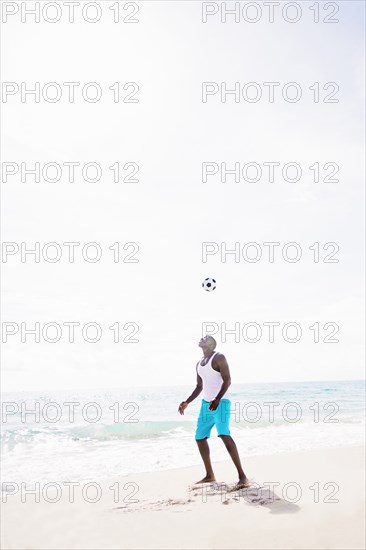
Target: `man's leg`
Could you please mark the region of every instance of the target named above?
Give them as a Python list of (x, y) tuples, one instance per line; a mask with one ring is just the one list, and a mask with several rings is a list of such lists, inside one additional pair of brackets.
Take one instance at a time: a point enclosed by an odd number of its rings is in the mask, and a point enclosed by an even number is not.
[(207, 438), (204, 439), (196, 440), (201, 456), (203, 460), (206, 471), (206, 476), (201, 480), (195, 483), (202, 483), (215, 481), (215, 478), (210, 458), (210, 451), (208, 443)]
[(207, 439), (210, 435), (211, 430), (214, 424), (214, 413), (208, 410), (209, 402), (205, 400), (202, 400), (201, 408), (197, 422), (195, 437), (206, 471), (206, 476), (201, 480), (195, 483), (202, 483), (215, 481), (215, 479), (210, 458), (210, 451)]
[(240, 459), (236, 445), (230, 434), (229, 424), (231, 411), (230, 412), (231, 402), (227, 399), (220, 400), (220, 402), (215, 414), (215, 422), (218, 434), (223, 441), (238, 471), (239, 481), (236, 487), (236, 489), (249, 486), (249, 482), (242, 468)]
[(230, 435), (220, 435), (219, 437), (222, 439), (237, 469), (238, 473), (239, 479), (238, 483), (236, 487), (238, 488), (249, 487), (249, 481), (246, 476), (243, 470), (235, 441), (233, 439)]

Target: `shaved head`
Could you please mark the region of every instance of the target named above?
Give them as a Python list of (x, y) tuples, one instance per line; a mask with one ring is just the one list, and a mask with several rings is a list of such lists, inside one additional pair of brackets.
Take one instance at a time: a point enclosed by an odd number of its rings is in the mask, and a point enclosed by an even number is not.
[(210, 346), (213, 351), (216, 347), (217, 343), (215, 339), (212, 336), (208, 335), (206, 337), (207, 342)]
[(215, 349), (217, 344), (216, 341), (213, 337), (209, 335), (205, 335), (205, 336), (201, 338), (198, 345), (202, 348), (203, 351), (208, 350), (212, 351)]

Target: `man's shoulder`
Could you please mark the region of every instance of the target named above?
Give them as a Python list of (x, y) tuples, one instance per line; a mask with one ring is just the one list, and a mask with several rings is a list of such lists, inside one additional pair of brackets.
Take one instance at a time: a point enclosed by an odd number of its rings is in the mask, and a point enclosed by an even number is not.
[(222, 374), (228, 375), (229, 373), (229, 366), (225, 356), (223, 354), (219, 353), (213, 358), (212, 363), (212, 368), (216, 371)]
[(224, 361), (226, 361), (225, 355), (219, 352), (216, 352), (214, 356), (213, 357), (212, 361), (212, 365), (218, 366)]

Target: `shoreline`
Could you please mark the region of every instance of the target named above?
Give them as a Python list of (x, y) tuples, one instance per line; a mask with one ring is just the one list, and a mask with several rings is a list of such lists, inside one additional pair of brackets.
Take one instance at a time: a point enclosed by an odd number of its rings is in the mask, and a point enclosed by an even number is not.
[[(213, 461), (216, 483), (193, 485), (204, 473), (203, 465), (117, 476), (94, 483), (81, 483), (74, 487), (74, 500), (70, 499), (70, 486), (59, 495), (55, 487), (49, 487), (47, 492), (40, 491), (40, 502), (35, 502), (35, 495), (23, 495), (25, 502), (21, 502), (21, 494), (10, 496), (2, 506), (2, 548), (6, 550), (149, 549), (275, 549), (338, 550), (361, 549), (365, 548), (364, 531), (364, 475), (365, 448), (361, 446), (341, 447), (298, 451), (246, 457), (242, 456), (243, 468), (252, 484), (248, 490), (231, 491), (237, 481), (235, 468), (231, 460)], [(22, 530), (18, 529), (21, 516)]]
[[(357, 449), (361, 450), (366, 449), (366, 447), (358, 444), (351, 444), (347, 445), (340, 445), (319, 447), (308, 449), (297, 449), (293, 451), (286, 450), (273, 453), (257, 454), (245, 455), (245, 453), (240, 452), (240, 456), (243, 468), (245, 465), (245, 461), (263, 457), (277, 457), (290, 455), (288, 456), (290, 457), (295, 454), (318, 452), (330, 450), (347, 449)], [(197, 464), (163, 468), (158, 470), (147, 470), (139, 471), (135, 473), (131, 472), (126, 474), (118, 474), (105, 476), (98, 478), (91, 478), (88, 480), (78, 480), (74, 482), (83, 485), (89, 483), (92, 481), (103, 483), (107, 483), (120, 478), (131, 477), (149, 474), (158, 474), (165, 471), (169, 472), (185, 470), (195, 468), (203, 467), (203, 465), (199, 458), (199, 454), (197, 449)], [(222, 460), (214, 459), (211, 455), (211, 458), (215, 464), (232, 464), (228, 454), (228, 458)], [(2, 490), (2, 485), (0, 485), (0, 494), (8, 494)], [(9, 498), (17, 495), (12, 495), (8, 493)], [(65, 481), (58, 481), (59, 485)], [(33, 484), (26, 482), (30, 485)]]
[[(353, 449), (366, 450), (366, 446), (351, 444), (349, 445), (341, 445), (322, 447), (307, 449), (303, 449), (291, 451), (280, 451), (276, 453), (245, 455), (245, 453), (240, 453), (240, 456), (242, 464), (245, 460), (254, 459), (260, 457), (267, 457), (289, 455), (306, 453), (319, 452), (330, 450), (346, 449)], [(199, 464), (196, 465), (184, 466), (170, 468), (166, 468), (161, 470), (154, 470), (142, 471), (135, 474), (132, 473), (119, 475), (118, 477), (127, 477), (135, 475), (159, 473), (163, 471), (179, 471), (199, 467)], [(223, 460), (215, 460), (214, 464), (231, 464), (230, 458)], [(115, 479), (116, 476), (111, 476), (102, 479), (105, 481)]]

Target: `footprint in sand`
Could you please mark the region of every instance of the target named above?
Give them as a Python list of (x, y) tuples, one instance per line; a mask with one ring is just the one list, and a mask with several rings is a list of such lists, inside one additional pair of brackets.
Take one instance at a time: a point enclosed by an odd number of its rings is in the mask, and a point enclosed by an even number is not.
[[(203, 496), (206, 498), (214, 497), (219, 495), (223, 499), (221, 503), (226, 505), (235, 502), (244, 501), (249, 504), (260, 505), (262, 506), (274, 503), (276, 501), (281, 501), (282, 499), (275, 494), (267, 487), (261, 486), (252, 480), (249, 480), (249, 484), (248, 487), (237, 487), (237, 483), (233, 484), (228, 484), (224, 482), (214, 482), (190, 486), (189, 489), (192, 495), (196, 497)], [(231, 494), (230, 498), (225, 498), (228, 492)]]
[(165, 507), (174, 506), (183, 506), (195, 502), (191, 497), (187, 499), (171, 499), (155, 501), (143, 501), (146, 503), (140, 507), (138, 504), (132, 507), (126, 506), (119, 506), (112, 509), (113, 510), (120, 510), (124, 512), (140, 512), (149, 510), (153, 510), (157, 511), (161, 510)]

